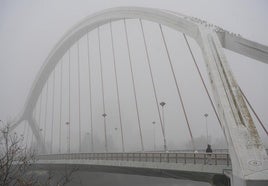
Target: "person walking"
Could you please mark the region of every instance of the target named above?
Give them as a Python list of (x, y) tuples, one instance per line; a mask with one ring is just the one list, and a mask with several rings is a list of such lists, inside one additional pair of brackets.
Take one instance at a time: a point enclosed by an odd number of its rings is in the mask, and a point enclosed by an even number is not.
[(212, 152), (213, 152), (210, 144), (208, 144), (206, 150), (207, 155), (206, 156), (207, 159), (206, 164), (212, 165), (211, 164), (211, 160)]

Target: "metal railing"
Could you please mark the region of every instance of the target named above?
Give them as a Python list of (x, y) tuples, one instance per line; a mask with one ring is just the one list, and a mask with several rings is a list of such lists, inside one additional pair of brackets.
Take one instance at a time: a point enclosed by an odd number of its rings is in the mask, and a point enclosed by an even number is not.
[(165, 153), (166, 152), (158, 153), (144, 152), (146, 153), (78, 153), (62, 154), (40, 155), (37, 156), (37, 160), (76, 160), (80, 159), (95, 160), (102, 160), (123, 161), (146, 162), (153, 162), (174, 163), (194, 164), (225, 165), (230, 166), (231, 162), (229, 154), (223, 153), (214, 153), (210, 154), (204, 153), (175, 153), (171, 152)]

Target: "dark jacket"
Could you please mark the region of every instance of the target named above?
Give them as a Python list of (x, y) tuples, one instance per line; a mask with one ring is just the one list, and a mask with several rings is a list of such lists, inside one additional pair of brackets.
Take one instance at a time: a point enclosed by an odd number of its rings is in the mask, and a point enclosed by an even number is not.
[(206, 151), (206, 153), (212, 153), (211, 145), (208, 145)]

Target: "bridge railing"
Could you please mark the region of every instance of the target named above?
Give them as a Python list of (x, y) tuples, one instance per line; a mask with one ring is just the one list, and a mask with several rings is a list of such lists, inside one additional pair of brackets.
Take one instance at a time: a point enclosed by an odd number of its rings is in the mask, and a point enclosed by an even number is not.
[(168, 153), (162, 152), (164, 153), (79, 153), (61, 154), (41, 155), (37, 156), (37, 160), (76, 160), (80, 159), (93, 160), (100, 160), (123, 161), (127, 161), (148, 162), (154, 162), (173, 163), (194, 164), (225, 165), (230, 166), (231, 162), (229, 154), (223, 153), (214, 153), (210, 154), (204, 153)]

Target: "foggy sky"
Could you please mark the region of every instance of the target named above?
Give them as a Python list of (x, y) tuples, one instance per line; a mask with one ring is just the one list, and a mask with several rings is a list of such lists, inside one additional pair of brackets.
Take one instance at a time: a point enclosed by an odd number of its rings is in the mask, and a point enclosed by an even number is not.
[[(5, 120), (16, 117), (23, 107), (35, 77), (45, 59), (53, 47), (67, 30), (83, 18), (103, 9), (121, 6), (135, 6), (159, 8), (173, 11), (200, 18), (230, 31), (241, 34), (245, 38), (268, 45), (268, 21), (267, 23), (268, 14), (267, 10), (268, 2), (264, 0), (260, 1), (239, 0), (235, 1), (225, 1), (205, 0), (201, 1), (187, 0), (183, 1), (173, 0), (161, 1), (156, 0), (142, 1), (138, 0), (118, 1), (107, 1), (102, 0), (94, 1), (69, 1), (63, 0), (57, 1), (49, 0), (45, 1), (27, 0), (17, 0), (15, 1), (3, 0), (0, 3), (0, 84), (1, 88), (0, 97), (0, 119)], [(268, 107), (268, 85), (267, 81), (268, 77), (268, 65), (227, 51), (226, 54), (235, 76), (241, 87), (252, 102), (255, 109), (268, 128), (268, 117), (267, 113)]]

